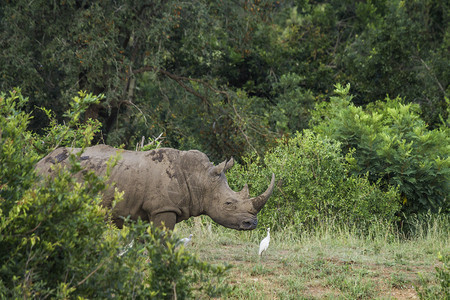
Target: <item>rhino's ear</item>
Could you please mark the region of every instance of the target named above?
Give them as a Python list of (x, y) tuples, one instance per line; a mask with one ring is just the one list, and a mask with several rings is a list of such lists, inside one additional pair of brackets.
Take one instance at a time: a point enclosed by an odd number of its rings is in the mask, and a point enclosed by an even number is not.
[(223, 172), (225, 172), (233, 167), (234, 163), (234, 161), (233, 157), (231, 157), (226, 164), (223, 170)]
[(227, 160), (224, 161), (218, 165), (213, 167), (211, 171), (211, 174), (214, 175), (220, 175), (223, 171), (224, 173), (228, 170), (234, 165), (234, 160), (231, 156), (231, 159), (227, 161)]

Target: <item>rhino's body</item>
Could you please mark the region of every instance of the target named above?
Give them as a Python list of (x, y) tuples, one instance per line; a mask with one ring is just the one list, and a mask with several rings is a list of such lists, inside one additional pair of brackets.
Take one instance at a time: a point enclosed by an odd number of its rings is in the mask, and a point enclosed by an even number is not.
[[(80, 158), (82, 166), (89, 170), (93, 170), (99, 175), (103, 175), (106, 171), (108, 159), (121, 151), (121, 158), (111, 172), (110, 179), (120, 191), (124, 191), (124, 199), (113, 208), (113, 220), (119, 228), (123, 226), (123, 217), (129, 216), (134, 220), (140, 219), (159, 225), (163, 223), (168, 228), (172, 230), (175, 224), (192, 216), (207, 214), (218, 223), (227, 227), (242, 230), (255, 229), (257, 222), (257, 214), (271, 195), (274, 184), (274, 176), (269, 188), (261, 195), (250, 200), (246, 186), (241, 192), (234, 192), (229, 188), (224, 172), (234, 164), (232, 160), (224, 162), (214, 167), (206, 155), (196, 150), (182, 151), (166, 148), (142, 152), (130, 151), (122, 151), (106, 145), (100, 145), (86, 148)], [(80, 148), (58, 148), (40, 161), (37, 166), (38, 172), (44, 176), (52, 175), (54, 171), (53, 165), (58, 164), (67, 165), (69, 154), (79, 152)], [(104, 192), (102, 206), (111, 207), (114, 196), (114, 185)]]

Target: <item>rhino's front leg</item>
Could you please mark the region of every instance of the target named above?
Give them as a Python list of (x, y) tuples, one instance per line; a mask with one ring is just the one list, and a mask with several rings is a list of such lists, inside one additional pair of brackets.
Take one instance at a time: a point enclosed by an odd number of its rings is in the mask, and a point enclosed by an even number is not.
[(156, 226), (162, 229), (165, 227), (166, 228), (170, 230), (173, 230), (176, 223), (176, 213), (174, 212), (163, 212), (154, 215), (150, 215), (149, 218), (152, 223), (153, 221), (154, 226)]

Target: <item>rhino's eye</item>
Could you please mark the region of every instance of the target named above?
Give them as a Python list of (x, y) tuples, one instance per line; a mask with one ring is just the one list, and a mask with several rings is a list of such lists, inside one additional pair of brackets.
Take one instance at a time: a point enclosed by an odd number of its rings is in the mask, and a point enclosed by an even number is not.
[(227, 200), (225, 203), (225, 207), (230, 208), (234, 208), (236, 204), (236, 201), (234, 200)]
[(228, 211), (232, 211), (236, 209), (236, 201), (232, 199), (230, 200), (225, 201), (223, 205), (223, 209), (224, 209)]

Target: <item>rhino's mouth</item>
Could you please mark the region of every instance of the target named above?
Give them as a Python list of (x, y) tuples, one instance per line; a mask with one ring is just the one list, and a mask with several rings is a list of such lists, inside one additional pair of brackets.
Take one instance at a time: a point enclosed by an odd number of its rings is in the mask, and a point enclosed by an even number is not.
[(213, 219), (215, 222), (223, 226), (231, 229), (240, 230), (251, 230), (255, 229), (258, 223), (257, 217), (247, 217), (245, 218), (237, 218), (230, 222), (230, 221), (227, 222), (223, 220)]
[(257, 218), (252, 218), (254, 219), (248, 219), (241, 222), (238, 229), (241, 230), (252, 230), (256, 228), (258, 222)]

